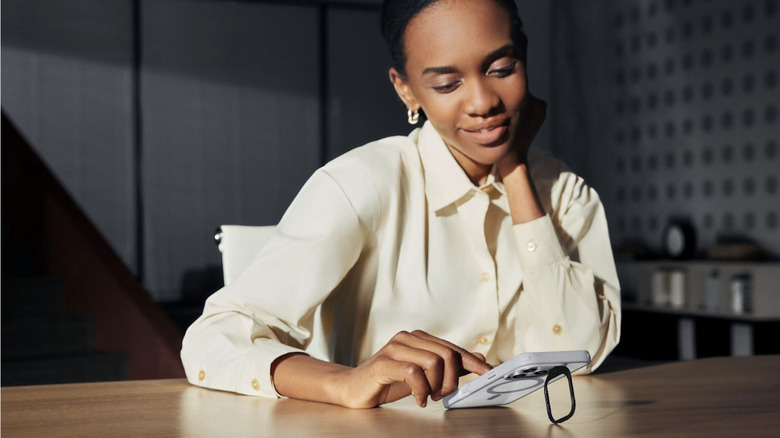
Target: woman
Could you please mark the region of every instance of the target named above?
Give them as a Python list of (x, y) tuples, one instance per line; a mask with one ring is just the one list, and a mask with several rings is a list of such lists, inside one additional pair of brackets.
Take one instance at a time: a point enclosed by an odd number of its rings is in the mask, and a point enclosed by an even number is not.
[(620, 315), (619, 292), (603, 208), (595, 192), (554, 158), (529, 150), (531, 139), (544, 118), (544, 104), (528, 94), (525, 67), (526, 42), (513, 0), (408, 0), (384, 2), (382, 27), (395, 61), (389, 78), (407, 108), (410, 123), (416, 123), (421, 110), (428, 120), (408, 136), (387, 138), (353, 150), (318, 170), (303, 188), (278, 225), (276, 233), (240, 278), (208, 299), (203, 314), (186, 333), (181, 354), (188, 379), (197, 385), (248, 394), (298, 398), (355, 407), (373, 407), (412, 394), (421, 407), (454, 391), (462, 374), (487, 372), (492, 366), (525, 351), (588, 349), (593, 359), (592, 371), (618, 343)]

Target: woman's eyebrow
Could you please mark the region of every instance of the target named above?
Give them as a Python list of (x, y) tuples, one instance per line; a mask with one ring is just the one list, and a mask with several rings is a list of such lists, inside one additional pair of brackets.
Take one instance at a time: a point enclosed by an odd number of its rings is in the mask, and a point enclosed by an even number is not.
[(443, 66), (439, 67), (429, 67), (423, 70), (422, 75), (423, 77), (427, 74), (433, 73), (434, 74), (446, 74), (456, 72), (456, 68), (449, 66)]
[(515, 52), (515, 45), (512, 43), (510, 43), (505, 45), (500, 48), (495, 50), (487, 55), (485, 59), (485, 63), (488, 64), (497, 59), (511, 54)]
[[(510, 54), (514, 52), (515, 47), (513, 43), (509, 43), (489, 53), (485, 58), (485, 65), (488, 65), (497, 59)], [(422, 76), (429, 74), (447, 74), (457, 72), (456, 68), (451, 66), (438, 66), (434, 67), (430, 67), (423, 69)]]

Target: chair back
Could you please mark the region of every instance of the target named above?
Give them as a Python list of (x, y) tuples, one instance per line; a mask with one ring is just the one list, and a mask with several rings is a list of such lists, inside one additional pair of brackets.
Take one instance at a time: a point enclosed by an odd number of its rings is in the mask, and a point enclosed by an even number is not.
[(231, 225), (221, 225), (215, 234), (215, 239), (222, 256), (224, 285), (228, 285), (247, 267), (274, 232), (276, 226), (253, 226)]

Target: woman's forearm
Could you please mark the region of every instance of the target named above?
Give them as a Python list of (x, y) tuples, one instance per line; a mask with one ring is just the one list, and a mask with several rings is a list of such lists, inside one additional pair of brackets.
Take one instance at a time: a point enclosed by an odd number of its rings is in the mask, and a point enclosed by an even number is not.
[(545, 215), (537, 194), (526, 163), (521, 163), (513, 166), (509, 169), (503, 169), (502, 176), (503, 181), (507, 194), (512, 218), (515, 225), (529, 222)]
[(272, 365), (271, 370), (273, 383), (277, 392), (286, 397), (304, 400), (322, 402), (340, 405), (344, 404), (341, 399), (338, 380), (351, 368), (338, 364), (319, 360), (304, 354), (290, 354), (277, 359)]

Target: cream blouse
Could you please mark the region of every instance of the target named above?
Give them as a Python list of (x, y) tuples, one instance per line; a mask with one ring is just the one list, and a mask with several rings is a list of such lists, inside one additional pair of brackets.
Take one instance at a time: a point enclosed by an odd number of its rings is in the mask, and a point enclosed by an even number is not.
[(494, 171), (483, 186), (477, 187), (468, 178), (433, 127), (428, 123), (405, 137), (389, 137), (352, 150), (315, 172), (290, 206), (271, 237), (247, 269), (233, 282), (208, 298), (202, 316), (186, 331), (181, 355), (188, 380), (195, 385), (253, 395), (277, 396), (269, 373), (272, 361), (289, 352), (304, 351), (317, 358), (354, 366), (371, 356), (399, 331), (420, 329), (483, 355), (494, 365), (522, 352), (587, 349), (593, 358), (588, 370), (595, 369), (620, 340), (620, 293), (604, 210), (596, 193), (559, 161), (533, 149), (529, 157), (531, 175), (547, 215), (529, 223), (513, 225), (505, 190)]

